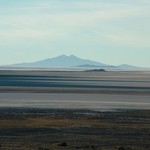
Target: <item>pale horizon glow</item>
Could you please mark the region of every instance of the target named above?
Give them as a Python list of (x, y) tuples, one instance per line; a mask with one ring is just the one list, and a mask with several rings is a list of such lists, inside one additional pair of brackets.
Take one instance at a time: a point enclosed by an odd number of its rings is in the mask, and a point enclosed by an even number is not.
[(32, 62), (38, 61), (43, 59), (55, 57), (63, 54), (66, 55), (75, 55), (81, 58), (93, 60), (106, 64), (114, 65), (127, 64), (144, 67), (150, 67), (150, 24), (150, 0), (125, 0), (127, 1), (119, 0), (46, 0), (29, 0), (23, 1), (17, 0), (11, 1), (5, 0), (7, 1), (0, 1), (0, 65), (15, 64), (15, 63)]

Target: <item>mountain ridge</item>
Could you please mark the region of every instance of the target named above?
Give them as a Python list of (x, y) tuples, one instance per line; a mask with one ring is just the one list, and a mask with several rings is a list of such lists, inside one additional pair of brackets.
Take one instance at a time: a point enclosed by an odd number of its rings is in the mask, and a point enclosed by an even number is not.
[(130, 69), (135, 68), (143, 68), (141, 67), (135, 66), (133, 65), (125, 64), (122, 64), (118, 65), (118, 67), (123, 68), (132, 68)]
[(2, 67), (12, 67), (35, 68), (56, 68), (65, 68), (69, 67), (76, 68), (103, 68), (111, 70), (139, 70), (144, 69), (144, 68), (127, 64), (116, 65), (110, 65), (95, 61), (87, 59), (83, 59), (74, 55), (68, 55), (70, 56), (64, 55), (61, 55), (54, 57), (40, 60), (38, 61), (27, 63), (21, 63), (9, 65), (1, 66)]
[(37, 61), (30, 63), (26, 63), (14, 64), (11, 66), (24, 67), (71, 67), (83, 65), (87, 64), (91, 65), (100, 66), (106, 66), (108, 65), (95, 61), (94, 61), (87, 59), (83, 59), (78, 57), (74, 55), (67, 56), (65, 55), (61, 55), (56, 57), (44, 59), (43, 60)]

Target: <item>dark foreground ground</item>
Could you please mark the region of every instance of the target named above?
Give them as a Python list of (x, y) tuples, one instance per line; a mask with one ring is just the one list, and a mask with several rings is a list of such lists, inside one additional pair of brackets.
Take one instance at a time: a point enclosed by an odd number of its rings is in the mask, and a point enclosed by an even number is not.
[(68, 150), (150, 150), (150, 110), (119, 110), (111, 112), (100, 112), (87, 110), (51, 109), (25, 108), (0, 108), (0, 149), (3, 150), (63, 150), (61, 149)]

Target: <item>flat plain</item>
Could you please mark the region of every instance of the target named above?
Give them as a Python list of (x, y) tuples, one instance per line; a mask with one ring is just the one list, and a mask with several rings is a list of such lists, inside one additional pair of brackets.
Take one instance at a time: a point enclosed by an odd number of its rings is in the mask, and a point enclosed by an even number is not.
[(150, 138), (150, 72), (125, 71), (107, 72), (65, 71), (16, 71), (7, 71), (1, 70), (0, 73), (0, 149), (9, 150), (31, 150), (68, 149), (72, 150), (76, 149), (85, 150), (93, 149), (98, 150), (105, 150), (110, 149), (122, 150), (126, 149), (135, 150), (149, 150), (150, 146), (149, 142)]

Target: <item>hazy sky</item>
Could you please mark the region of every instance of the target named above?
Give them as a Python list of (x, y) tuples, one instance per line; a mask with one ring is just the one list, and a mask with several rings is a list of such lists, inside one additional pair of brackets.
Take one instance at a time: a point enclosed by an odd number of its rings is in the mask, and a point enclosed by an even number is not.
[(115, 65), (127, 63), (130, 64), (140, 66), (150, 67), (150, 0), (0, 0), (0, 65), (24, 62), (30, 62), (47, 58), (55, 57), (55, 56), (63, 54), (69, 55), (73, 54), (80, 57), (95, 60), (103, 63)]

